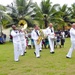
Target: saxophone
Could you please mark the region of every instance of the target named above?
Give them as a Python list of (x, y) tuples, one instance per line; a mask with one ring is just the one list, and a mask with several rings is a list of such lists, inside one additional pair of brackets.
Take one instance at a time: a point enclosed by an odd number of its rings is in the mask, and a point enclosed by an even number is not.
[(39, 32), (40, 34), (38, 38), (37, 42), (38, 46), (42, 40), (44, 36), (44, 34), (42, 30), (40, 28)]

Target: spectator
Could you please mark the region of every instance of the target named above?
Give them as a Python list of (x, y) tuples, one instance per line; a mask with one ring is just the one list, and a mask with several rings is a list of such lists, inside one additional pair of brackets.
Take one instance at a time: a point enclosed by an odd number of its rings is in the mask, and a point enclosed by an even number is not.
[(0, 44), (1, 44), (5, 43), (3, 41), (3, 39), (0, 35)]
[(65, 47), (64, 46), (65, 40), (65, 32), (63, 31), (61, 31), (61, 46)]
[(31, 35), (29, 35), (28, 38), (28, 48), (31, 49)]
[(61, 49), (61, 37), (58, 33), (56, 36), (56, 48), (58, 45)]

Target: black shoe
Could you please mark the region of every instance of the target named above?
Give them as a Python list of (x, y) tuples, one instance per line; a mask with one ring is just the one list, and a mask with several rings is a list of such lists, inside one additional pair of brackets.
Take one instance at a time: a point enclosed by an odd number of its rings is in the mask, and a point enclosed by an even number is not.
[(39, 51), (42, 52), (42, 50)]
[(54, 54), (56, 52), (51, 52), (49, 53)]
[(20, 56), (25, 56), (25, 52), (24, 51), (23, 55)]
[(37, 57), (37, 58), (41, 58), (39, 57), (41, 56)]
[(70, 57), (67, 56), (65, 57), (70, 59)]
[(23, 52), (26, 53), (28, 52)]
[(34, 54), (36, 55), (35, 51)]

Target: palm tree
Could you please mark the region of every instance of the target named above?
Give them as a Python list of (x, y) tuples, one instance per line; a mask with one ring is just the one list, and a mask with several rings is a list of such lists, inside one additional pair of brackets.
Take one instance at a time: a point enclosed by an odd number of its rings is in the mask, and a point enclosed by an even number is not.
[(70, 14), (69, 9), (65, 3), (63, 6), (59, 6), (57, 14), (58, 14), (56, 18), (57, 18), (55, 22), (59, 25), (57, 26), (60, 27), (64, 30), (65, 25), (67, 25), (68, 24), (70, 20), (70, 15), (69, 17)]
[(10, 13), (11, 17), (13, 18), (13, 22), (17, 24), (19, 24), (17, 23), (21, 20), (25, 20), (28, 24), (29, 25), (31, 25), (32, 24), (31, 19), (32, 21), (31, 16), (32, 12), (33, 12), (31, 8), (32, 2), (31, 0), (27, 1), (28, 0), (16, 0), (15, 5), (16, 6), (6, 6), (12, 10), (11, 12), (13, 13)]
[(6, 6), (0, 5), (0, 19), (1, 19), (0, 23), (2, 23), (4, 27), (4, 24), (1, 22), (4, 20), (10, 22), (11, 22), (12, 19), (11, 18), (6, 12), (7, 8), (5, 7)]
[(2, 33), (2, 24), (1, 26), (2, 14), (4, 13), (2, 13), (5, 9), (5, 7), (1, 5), (0, 6), (0, 37)]
[[(37, 20), (41, 26), (41, 27), (44, 27), (47, 28), (48, 25), (48, 22), (52, 22), (53, 21), (54, 17), (53, 17), (57, 11), (56, 11), (56, 8), (59, 6), (59, 4), (52, 5), (52, 2), (50, 2), (50, 0), (43, 0), (41, 1), (41, 5), (39, 6), (37, 5), (37, 3), (35, 3), (33, 7), (34, 7), (34, 20)], [(42, 24), (42, 25), (41, 24)], [(43, 26), (44, 25), (44, 26)]]
[(10, 23), (12, 19), (11, 18), (10, 16), (5, 13), (6, 11), (6, 7), (2, 5), (0, 5), (0, 31), (1, 29), (0, 34), (2, 34), (2, 26), (5, 27), (7, 23)]
[(69, 9), (70, 11), (71, 20), (70, 21), (71, 23), (75, 22), (75, 3), (73, 3)]

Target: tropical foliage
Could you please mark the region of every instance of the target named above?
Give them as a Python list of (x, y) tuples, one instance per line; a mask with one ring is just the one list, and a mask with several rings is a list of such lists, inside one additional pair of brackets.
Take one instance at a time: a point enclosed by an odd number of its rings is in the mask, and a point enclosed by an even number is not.
[(5, 28), (6, 24), (8, 24), (12, 21), (11, 17), (7, 14), (6, 13), (6, 7), (2, 5), (0, 5), (0, 24), (4, 26)]
[(25, 0), (16, 0), (15, 5), (16, 6), (6, 6), (12, 10), (10, 15), (12, 18), (13, 19), (13, 23), (18, 24), (18, 22), (22, 19), (27, 21), (28, 25), (33, 24), (31, 22), (32, 18), (31, 20), (32, 8), (31, 10), (32, 1), (30, 0), (29, 1)]
[(74, 2), (70, 8), (69, 7), (70, 12), (71, 22), (75, 22), (75, 4)]
[(6, 25), (10, 23), (12, 21), (11, 17), (7, 14), (5, 13), (6, 11), (6, 7), (2, 5), (0, 5), (0, 37), (2, 34), (2, 27), (6, 27)]
[[(54, 16), (57, 11), (56, 12), (56, 8), (60, 5), (58, 4), (52, 5), (52, 1), (51, 3), (50, 0), (42, 0), (40, 6), (36, 3), (34, 5), (34, 11), (35, 15), (34, 19), (38, 21), (39, 22), (39, 26), (40, 25), (43, 27), (47, 28), (46, 27), (48, 26), (48, 22), (52, 22), (54, 18), (53, 16)], [(45, 26), (42, 26), (43, 24)], [(41, 25), (41, 24), (42, 24), (42, 25)]]
[(67, 26), (70, 21), (70, 16), (69, 9), (65, 3), (63, 6), (59, 6), (57, 13), (55, 16), (55, 23), (57, 23), (58, 30), (59, 29), (63, 29), (64, 30), (66, 24)]
[[(12, 6), (8, 5), (7, 8), (7, 10), (8, 8), (10, 12), (11, 10), (11, 12), (7, 14), (5, 13), (6, 11), (6, 7), (1, 5), (0, 6), (0, 17), (2, 17), (1, 22), (1, 24), (2, 22), (4, 26), (8, 26), (9, 22), (10, 24), (14, 24), (13, 23), (18, 25), (18, 24), (20, 20), (24, 20), (28, 23), (28, 27), (33, 27), (31, 26), (35, 23), (39, 25), (40, 25), (41, 28), (46, 28), (48, 27), (48, 23), (51, 22), (53, 23), (55, 28), (58, 29), (64, 29), (66, 25), (71, 24), (69, 23), (75, 22), (75, 3), (73, 3), (71, 7), (68, 7), (65, 3), (62, 7), (60, 4), (54, 4), (54, 6), (50, 0), (42, 0), (39, 6), (36, 2), (34, 3), (30, 0), (15, 0), (15, 3), (12, 3)], [(12, 17), (12, 21), (11, 19)]]

